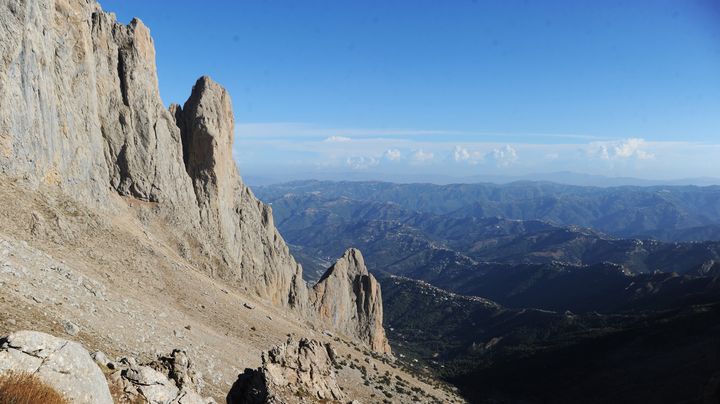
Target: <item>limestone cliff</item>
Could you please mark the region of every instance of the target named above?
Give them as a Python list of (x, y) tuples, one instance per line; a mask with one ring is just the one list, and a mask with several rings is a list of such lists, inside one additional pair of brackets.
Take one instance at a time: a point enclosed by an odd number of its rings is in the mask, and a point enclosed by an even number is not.
[[(128, 26), (117, 22), (113, 14), (103, 12), (95, 0), (3, 0), (0, 4), (0, 174), (30, 189), (56, 188), (88, 207), (111, 214), (132, 211), (147, 227), (142, 230), (148, 237), (170, 246), (192, 266), (315, 322), (316, 312), (312, 308), (300, 266), (295, 261), (273, 223), (271, 209), (256, 199), (248, 187), (243, 184), (232, 156), (234, 124), (230, 97), (224, 89), (206, 76), (198, 80), (184, 105), (165, 109), (159, 94), (153, 41), (148, 28), (136, 18)], [(388, 350), (381, 324), (382, 316), (379, 287), (362, 265), (364, 272), (358, 274), (350, 290), (332, 274), (314, 291), (319, 313), (347, 334), (361, 338), (383, 353)], [(347, 268), (360, 271), (357, 260)], [(348, 304), (357, 304), (357, 310), (349, 311)], [(334, 296), (344, 300), (333, 304)]]
[(383, 319), (382, 299), (379, 283), (368, 271), (361, 253), (356, 249), (349, 249), (323, 276), (313, 288), (311, 298), (314, 307), (320, 315), (321, 319), (334, 328), (350, 335), (357, 336), (375, 351), (383, 353), (390, 353), (390, 348), (382, 325)]
[(290, 255), (287, 247), (273, 223), (271, 208), (257, 200), (248, 187), (243, 184), (232, 156), (234, 133), (234, 121), (231, 100), (225, 89), (207, 77), (202, 77), (196, 83), (189, 98), (182, 108), (174, 104), (171, 108), (181, 133), (184, 165), (192, 183), (200, 219), (200, 225), (209, 240), (213, 241), (224, 262), (232, 263), (244, 285), (250, 285), (257, 294), (277, 303), (286, 303), (292, 307), (305, 308), (307, 294), (300, 267)]
[(152, 203), (151, 216), (173, 224), (178, 238), (198, 247), (193, 261), (197, 266), (230, 279), (276, 304), (304, 310), (306, 290), (301, 278), (301, 272), (273, 225), (269, 208), (258, 201), (241, 182), (231, 155), (233, 120), (229, 97), (221, 87), (206, 78), (199, 80), (187, 104), (188, 113), (183, 114), (188, 133), (181, 132), (172, 113), (164, 108), (158, 89), (153, 42), (148, 29), (136, 18), (127, 26), (116, 22), (113, 14), (104, 13), (93, 0), (11, 0), (0, 7), (0, 53), (0, 170), (7, 175), (27, 181), (28, 186), (57, 185), (81, 201), (98, 208), (112, 210), (112, 193)]

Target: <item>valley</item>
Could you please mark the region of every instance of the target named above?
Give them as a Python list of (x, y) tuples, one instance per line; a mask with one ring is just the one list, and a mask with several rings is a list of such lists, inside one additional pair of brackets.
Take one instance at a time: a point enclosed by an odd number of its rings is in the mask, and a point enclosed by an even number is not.
[[(719, 346), (714, 329), (720, 301), (720, 243), (709, 233), (700, 239), (686, 236), (718, 225), (713, 211), (703, 210), (717, 189), (680, 187), (608, 189), (527, 183), (502, 186), (487, 184), (450, 185), (329, 182), (308, 181), (258, 187), (256, 193), (273, 207), (279, 229), (310, 275), (317, 264), (349, 244), (363, 249), (368, 265), (383, 285), (386, 326), (391, 344), (407, 364), (423, 367), (457, 386), (473, 402), (665, 402), (701, 400), (717, 394), (714, 376), (720, 373)], [(562, 200), (561, 217), (551, 205), (543, 206), (535, 191)], [(667, 211), (675, 211), (678, 218), (668, 232), (652, 218), (667, 217)], [(668, 371), (678, 367), (685, 369), (682, 381)], [(605, 205), (597, 204), (602, 200), (621, 199)], [(483, 217), (489, 211), (503, 216)], [(644, 235), (636, 238), (622, 237), (629, 234)], [(517, 193), (530, 193), (526, 200)], [(667, 381), (658, 389), (657, 380)], [(595, 218), (585, 214), (594, 210)]]

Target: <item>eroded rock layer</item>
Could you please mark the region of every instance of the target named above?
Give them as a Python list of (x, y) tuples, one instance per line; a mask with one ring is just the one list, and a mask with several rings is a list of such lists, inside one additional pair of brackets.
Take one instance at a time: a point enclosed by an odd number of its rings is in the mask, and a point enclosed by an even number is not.
[(243, 184), (232, 156), (234, 132), (234, 121), (231, 100), (225, 89), (207, 77), (202, 77), (196, 82), (191, 95), (182, 108), (173, 104), (171, 108), (181, 132), (184, 164), (193, 186), (201, 227), (208, 240), (212, 240), (223, 261), (232, 263), (244, 285), (250, 285), (258, 295), (269, 298), (275, 303), (304, 309), (307, 295), (300, 267), (290, 255), (288, 249), (274, 225), (270, 207), (257, 200), (248, 187)]

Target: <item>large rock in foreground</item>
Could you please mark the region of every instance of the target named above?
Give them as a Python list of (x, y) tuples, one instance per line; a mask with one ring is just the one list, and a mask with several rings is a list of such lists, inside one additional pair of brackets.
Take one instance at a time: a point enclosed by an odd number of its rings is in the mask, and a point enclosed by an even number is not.
[(381, 291), (378, 281), (367, 271), (361, 251), (354, 249), (349, 249), (323, 276), (314, 287), (310, 296), (313, 304), (322, 321), (337, 330), (358, 338), (369, 345), (372, 350), (381, 353), (390, 353), (391, 351), (383, 326), (383, 315)]
[(346, 396), (337, 384), (334, 371), (335, 359), (335, 353), (331, 345), (304, 338), (296, 342), (291, 339), (263, 354), (261, 367), (257, 369), (246, 369), (244, 374), (240, 375), (227, 397), (227, 404), (299, 403), (319, 400), (323, 402), (341, 400)]
[(13, 372), (34, 374), (47, 384), (66, 397), (70, 402), (78, 404), (109, 404), (113, 403), (106, 379), (101, 370), (91, 357), (89, 353), (82, 345), (39, 332), (31, 331), (19, 331), (2, 339), (0, 349), (0, 373)]

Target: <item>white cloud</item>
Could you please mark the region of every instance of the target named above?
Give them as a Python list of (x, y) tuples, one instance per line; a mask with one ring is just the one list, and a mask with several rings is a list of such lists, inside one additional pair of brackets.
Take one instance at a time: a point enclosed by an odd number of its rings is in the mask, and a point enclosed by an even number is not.
[(346, 165), (351, 168), (355, 170), (362, 170), (367, 169), (371, 167), (379, 165), (379, 161), (376, 157), (358, 156), (354, 156), (346, 158)]
[(641, 138), (627, 138), (627, 139), (605, 142), (594, 142), (589, 144), (589, 153), (605, 160), (626, 160), (631, 159), (646, 160), (654, 158), (654, 154), (646, 151), (647, 144), (645, 140)]
[(637, 138), (630, 138), (622, 142), (614, 147), (615, 153), (618, 156), (622, 158), (629, 158), (634, 156), (639, 159), (644, 160), (649, 159), (654, 157), (654, 155), (641, 149), (641, 148), (645, 146), (645, 140)]
[(480, 161), (484, 159), (484, 155), (478, 151), (471, 151), (464, 147), (459, 146), (455, 146), (453, 153), (453, 157), (456, 162), (461, 162), (465, 161), (471, 164), (476, 164)]
[(457, 161), (461, 161), (468, 160), (470, 159), (470, 155), (469, 151), (465, 148), (458, 146), (456, 146), (454, 150), (454, 160)]
[(348, 137), (340, 136), (330, 136), (323, 141), (326, 142), (350, 142), (352, 139)]
[(413, 160), (420, 163), (429, 161), (434, 159), (434, 154), (431, 152), (425, 152), (421, 149), (413, 153), (412, 158)]
[(486, 160), (494, 162), (497, 167), (507, 167), (513, 164), (518, 160), (518, 156), (517, 152), (511, 145), (506, 145), (501, 147), (493, 149), (486, 156)]
[(394, 161), (395, 161), (399, 160), (402, 156), (400, 150), (396, 149), (389, 149), (385, 151), (384, 156), (387, 160)]
[[(329, 173), (336, 173), (340, 179), (343, 172), (353, 171), (381, 176), (408, 174), (421, 178), (425, 174), (453, 176), (463, 178), (469, 174), (497, 174), (509, 176), (566, 171), (613, 176), (626, 176), (647, 178), (720, 177), (716, 156), (720, 155), (720, 142), (654, 141), (644, 136), (589, 138), (578, 141), (545, 142), (533, 137), (533, 142), (527, 142), (522, 139), (484, 140), (482, 135), (400, 136), (402, 131), (366, 130), (306, 125), (269, 125), (265, 127), (246, 127), (242, 127), (243, 135), (237, 137), (233, 155), (246, 172), (262, 172), (270, 167), (282, 176), (299, 175), (302, 166), (314, 170), (320, 165)], [(412, 131), (415, 134), (430, 132)]]

